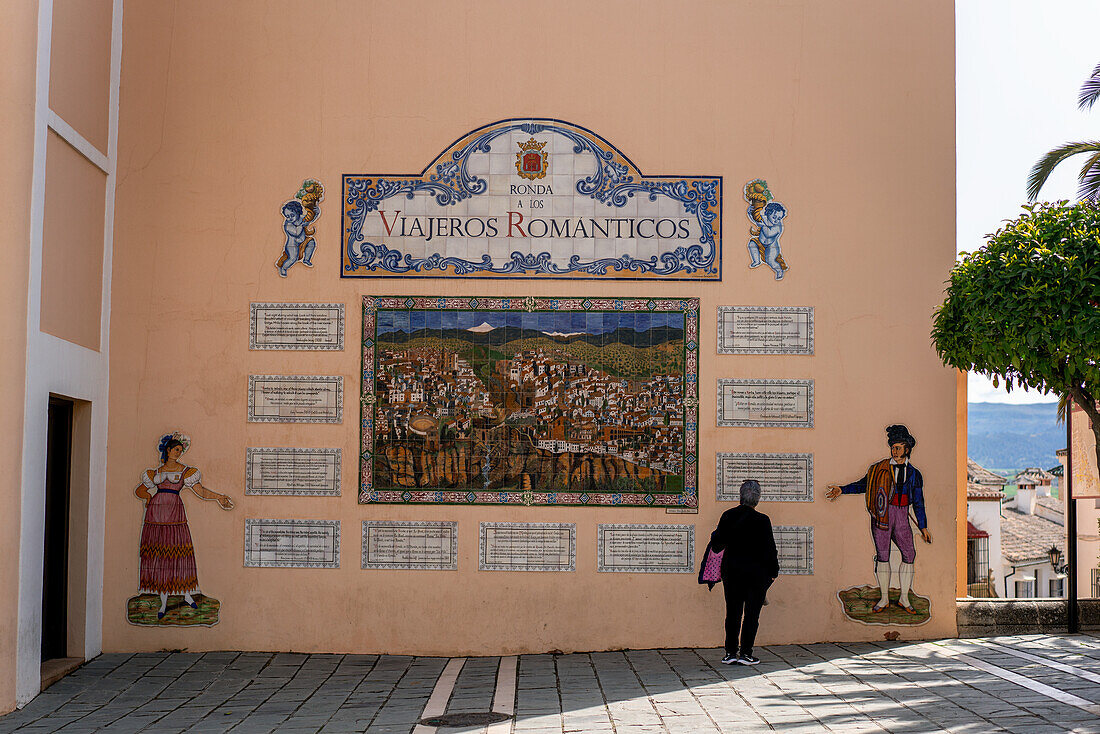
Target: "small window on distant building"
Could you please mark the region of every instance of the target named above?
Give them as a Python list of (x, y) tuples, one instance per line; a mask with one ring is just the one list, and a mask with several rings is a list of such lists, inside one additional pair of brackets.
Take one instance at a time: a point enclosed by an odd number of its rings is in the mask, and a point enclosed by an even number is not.
[(1093, 568), (1091, 571), (1092, 598), (1100, 598), (1100, 568)]
[(1049, 579), (1049, 596), (1052, 598), (1060, 598), (1064, 596), (1064, 577)]
[(1015, 581), (1015, 598), (1031, 598), (1035, 596), (1035, 586), (1033, 578), (1025, 581)]

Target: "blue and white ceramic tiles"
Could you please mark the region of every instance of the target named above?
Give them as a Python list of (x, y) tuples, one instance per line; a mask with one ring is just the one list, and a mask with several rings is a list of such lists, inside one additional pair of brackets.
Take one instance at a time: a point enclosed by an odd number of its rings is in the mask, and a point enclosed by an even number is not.
[(347, 174), (343, 178), (341, 275), (345, 277), (524, 277), (721, 280), (721, 176), (646, 176), (614, 146), (585, 128), (553, 119), (511, 119), (484, 126), (458, 139), (418, 175)]

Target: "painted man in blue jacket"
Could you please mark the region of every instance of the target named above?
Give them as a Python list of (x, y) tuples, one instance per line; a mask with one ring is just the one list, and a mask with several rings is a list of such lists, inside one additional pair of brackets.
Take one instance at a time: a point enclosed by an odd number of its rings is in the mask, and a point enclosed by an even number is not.
[(904, 425), (890, 425), (886, 431), (892, 457), (872, 464), (862, 479), (844, 486), (830, 485), (825, 494), (827, 499), (834, 500), (841, 494), (865, 494), (876, 551), (876, 578), (880, 587), (881, 596), (872, 611), (881, 612), (888, 606), (891, 581), (890, 556), (892, 543), (898, 547), (902, 560), (898, 581), (900, 590), (899, 605), (910, 614), (917, 614), (911, 604), (909, 595), (915, 571), (915, 549), (908, 509), (912, 506), (918, 528), (924, 541), (931, 544), (932, 538), (927, 525), (921, 473), (908, 461), (916, 441)]

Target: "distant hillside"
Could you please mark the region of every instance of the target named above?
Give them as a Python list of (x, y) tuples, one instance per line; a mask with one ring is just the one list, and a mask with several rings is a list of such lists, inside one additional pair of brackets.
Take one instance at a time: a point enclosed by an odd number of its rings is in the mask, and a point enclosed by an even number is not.
[(1056, 420), (1056, 403), (1021, 405), (995, 403), (968, 403), (968, 455), (984, 467), (1004, 473), (1014, 472), (1029, 466), (1037, 466), (1047, 470), (1059, 464), (1055, 451), (1065, 447), (1065, 426)]

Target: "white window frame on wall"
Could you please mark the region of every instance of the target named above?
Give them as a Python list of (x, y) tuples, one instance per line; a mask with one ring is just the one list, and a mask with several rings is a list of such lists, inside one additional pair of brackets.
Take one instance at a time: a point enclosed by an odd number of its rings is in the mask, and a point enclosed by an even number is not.
[[(1064, 574), (1060, 574), (1053, 577), (1048, 580), (1048, 595), (1052, 598), (1061, 598), (1065, 596), (1065, 581), (1066, 577)], [(1055, 589), (1057, 584), (1057, 592)]]
[[(1035, 598), (1035, 579), (1032, 577), (1015, 581), (1015, 598)], [(1021, 594), (1021, 587), (1026, 592), (1030, 591), (1030, 593), (1025, 593)]]
[[(31, 184), (25, 399), (21, 486), (19, 606), (17, 611), (16, 702), (20, 707), (35, 697), (41, 689), (42, 602), (47, 404), (51, 394), (86, 403), (90, 416), (86, 543), (74, 557), (84, 559), (85, 601), (83, 611), (83, 657), (90, 660), (102, 651), (104, 523), (105, 511), (110, 308), (122, 31), (123, 0), (112, 0), (107, 151), (101, 151), (49, 106), (54, 0), (38, 0), (33, 169)], [(40, 331), (46, 182), (46, 149), (50, 130), (105, 174), (99, 350), (91, 349)]]

